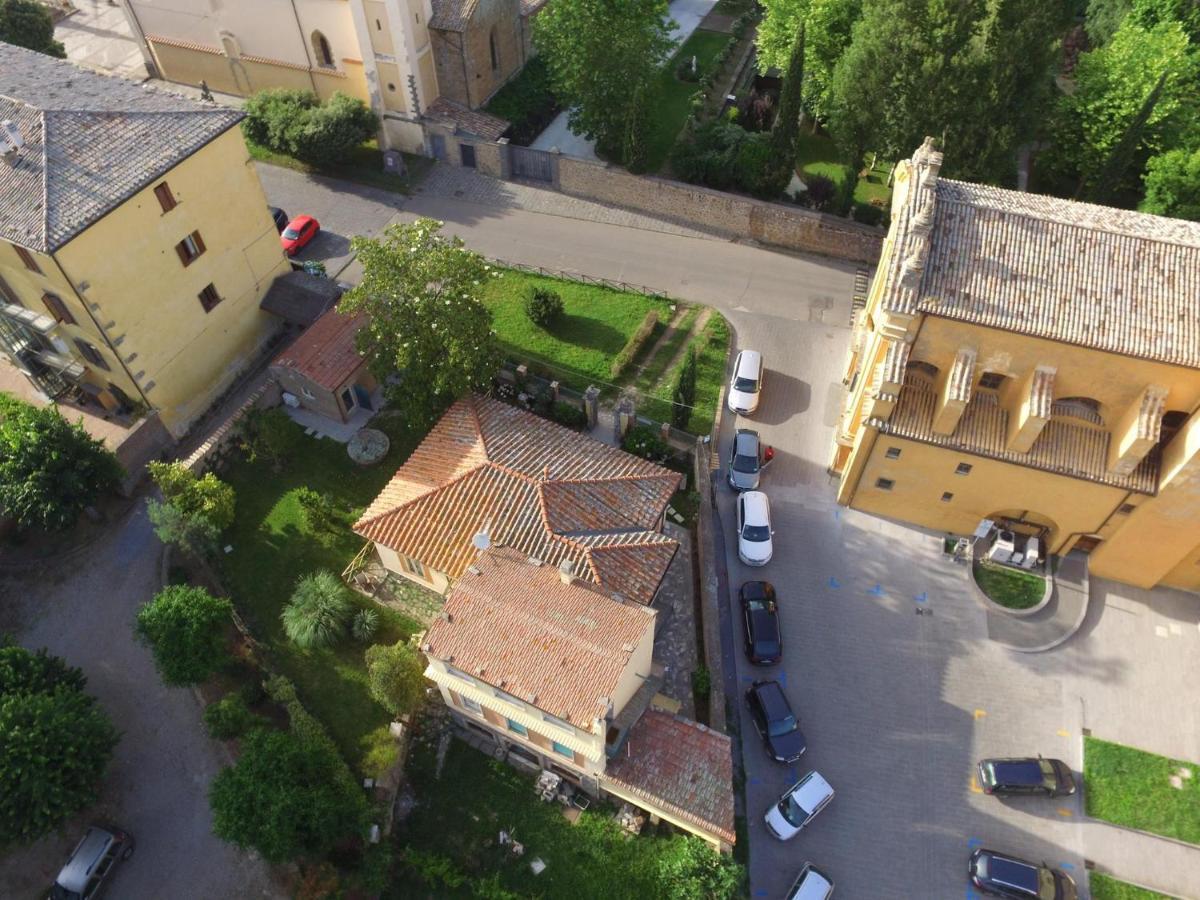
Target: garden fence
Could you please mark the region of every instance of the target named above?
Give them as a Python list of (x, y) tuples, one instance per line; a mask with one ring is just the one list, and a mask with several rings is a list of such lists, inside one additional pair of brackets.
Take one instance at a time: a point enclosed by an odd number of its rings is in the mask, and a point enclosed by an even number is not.
[(605, 286), (615, 290), (669, 300), (673, 299), (663, 292), (641, 285), (574, 272), (551, 269), (539, 266), (533, 266), (490, 257), (488, 261), (495, 265), (545, 277), (560, 279), (582, 284)]

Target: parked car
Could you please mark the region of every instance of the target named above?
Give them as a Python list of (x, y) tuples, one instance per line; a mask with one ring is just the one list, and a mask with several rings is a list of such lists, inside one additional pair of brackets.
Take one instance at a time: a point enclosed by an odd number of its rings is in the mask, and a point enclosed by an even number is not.
[(758, 432), (750, 429), (738, 429), (732, 442), (727, 471), (728, 482), (735, 491), (758, 490), (761, 472), (774, 456), (774, 448), (761, 445)]
[(794, 714), (779, 682), (772, 680), (757, 680), (745, 693), (752, 719), (763, 740), (769, 755), (774, 761), (790, 764), (798, 760), (806, 750), (806, 739), (800, 728), (799, 720)]
[(778, 609), (774, 587), (770, 583), (763, 581), (749, 581), (741, 586), (739, 593), (742, 608), (745, 632), (745, 651), (750, 663), (757, 665), (773, 665), (781, 659), (782, 643)]
[(755, 412), (758, 406), (763, 380), (763, 363), (761, 352), (750, 350), (738, 352), (729, 386), (727, 403), (730, 411), (740, 415), (749, 415)]
[(834, 889), (833, 881), (826, 875), (810, 863), (806, 863), (786, 896), (784, 900), (827, 900), (833, 895)]
[(85, 834), (58, 875), (50, 892), (51, 900), (79, 900), (101, 896), (111, 879), (112, 873), (118, 862), (128, 860), (134, 850), (134, 840), (128, 833), (115, 828), (91, 826)]
[(1039, 758), (986, 759), (978, 762), (978, 779), (984, 793), (991, 795), (1040, 795), (1055, 797), (1074, 794), (1076, 790), (1076, 784), (1070, 768), (1062, 760)]
[(769, 505), (766, 494), (756, 491), (739, 494), (737, 501), (738, 558), (745, 564), (751, 566), (763, 566), (770, 562), (773, 552), (772, 534)]
[(307, 215), (300, 215), (291, 220), (280, 235), (282, 247), (288, 256), (292, 256), (309, 243), (320, 230), (320, 223), (314, 218)]
[(980, 847), (970, 857), (968, 871), (971, 883), (986, 894), (1019, 900), (1077, 900), (1077, 891), (1074, 881), (1067, 875), (1044, 864), (1036, 864)]
[(765, 821), (767, 829), (772, 835), (781, 840), (790, 840), (805, 827), (827, 806), (834, 796), (834, 790), (818, 772), (812, 770), (784, 793), (780, 800), (766, 812)]
[(285, 211), (278, 207), (270, 206), (269, 210), (278, 232), (282, 233), (288, 224), (289, 218)]

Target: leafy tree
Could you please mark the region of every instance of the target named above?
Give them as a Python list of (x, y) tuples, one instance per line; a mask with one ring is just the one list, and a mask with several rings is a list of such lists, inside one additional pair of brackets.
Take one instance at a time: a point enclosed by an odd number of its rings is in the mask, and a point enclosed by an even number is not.
[(325, 569), (301, 578), (281, 615), (284, 630), (292, 641), (302, 648), (318, 648), (330, 646), (344, 636), (353, 608), (348, 589), (335, 574)]
[[(1167, 74), (1163, 73), (1152, 88), (1133, 119), (1126, 127), (1124, 133), (1109, 154), (1087, 193), (1087, 199), (1096, 203), (1108, 203), (1127, 175), (1147, 124), (1161, 98), (1166, 82)], [(1083, 195), (1084, 185), (1081, 180), (1076, 196)]]
[(564, 311), (564, 304), (559, 293), (546, 287), (530, 286), (525, 298), (524, 307), (527, 316), (536, 325), (543, 328), (551, 328), (561, 317)]
[(29, 404), (7, 403), (0, 417), (0, 510), (15, 520), (20, 528), (40, 527), (53, 530), (65, 529), (74, 524), (80, 512), (119, 484), (124, 472), (113, 453), (106, 448), (101, 440), (91, 437), (80, 423), (68, 423), (54, 406), (36, 408)]
[[(1149, 30), (1127, 21), (1104, 47), (1081, 55), (1075, 70), (1075, 92), (1061, 99), (1054, 126), (1054, 145), (1048, 160), (1051, 168), (1065, 177), (1077, 177), (1085, 193), (1092, 190), (1111, 155), (1142, 114), (1157, 82), (1165, 76), (1165, 81), (1139, 133), (1133, 155), (1132, 171), (1139, 172), (1148, 156), (1177, 145), (1184, 130), (1190, 126), (1196, 107), (1193, 89), (1197, 73), (1197, 57), (1190, 51), (1188, 39), (1179, 22), (1165, 23)], [(1114, 191), (1133, 189), (1131, 181), (1113, 186)]]
[(692, 835), (672, 841), (668, 851), (664, 852), (658, 863), (658, 881), (663, 886), (667, 900), (729, 900), (742, 895), (745, 878), (745, 869), (729, 856), (716, 853), (702, 840)]
[(83, 690), (86, 683), (83, 673), (41, 650), (35, 653), (13, 645), (0, 648), (0, 775), (0, 844), (37, 839), (97, 798), (99, 784), (119, 737), (108, 717)]
[(697, 367), (697, 355), (694, 347), (689, 346), (677, 374), (673, 391), (672, 422), (676, 428), (685, 429), (690, 419), (695, 400)]
[(571, 130), (596, 141), (599, 151), (624, 163), (636, 162), (638, 135), (630, 136), (629, 130), (639, 131), (647, 110), (651, 109), (659, 72), (673, 48), (665, 0), (558, 0), (544, 8), (534, 21), (534, 42), (550, 73), (555, 95), (568, 110)]
[(1108, 42), (1124, 22), (1131, 9), (1131, 0), (1089, 0), (1087, 7), (1085, 29), (1092, 45), (1098, 47)]
[(331, 742), (280, 731), (256, 729), (245, 736), (236, 765), (223, 769), (212, 782), (209, 795), (214, 817), (214, 832), (222, 838), (244, 848), (254, 848), (270, 862), (281, 863), (301, 855), (322, 856), (345, 837), (357, 835), (366, 822), (367, 808), (364, 796)]
[(64, 60), (66, 56), (64, 45), (54, 39), (54, 20), (50, 10), (36, 0), (0, 0), (0, 41), (13, 44)]
[(239, 737), (249, 730), (258, 718), (251, 712), (243, 698), (237, 694), (230, 694), (206, 707), (203, 714), (204, 723), (211, 736), (217, 739), (226, 740)]
[(164, 543), (177, 547), (198, 560), (206, 559), (214, 555), (219, 544), (220, 532), (214, 523), (202, 515), (184, 512), (172, 504), (149, 500), (147, 504), (147, 512), (157, 537)]
[(136, 618), (136, 634), (150, 647), (157, 667), (165, 683), (175, 685), (192, 684), (203, 681), (224, 666), (230, 658), (225, 645), (225, 629), (232, 619), (232, 605), (228, 599), (214, 597), (202, 588), (188, 585), (170, 585), (161, 590), (152, 600), (141, 607)]
[(375, 134), (379, 126), (377, 117), (362, 101), (338, 92), (323, 104), (315, 94), (307, 91), (284, 89), (268, 89), (257, 93), (248, 98), (245, 105), (246, 118), (243, 123), (244, 134), (254, 143), (318, 166), (327, 166), (343, 160), (356, 148)]
[(339, 523), (336, 511), (332, 502), (328, 497), (308, 487), (301, 487), (294, 493), (300, 506), (306, 522), (310, 530), (316, 533), (323, 532), (331, 532), (338, 528)]
[(372, 696), (394, 716), (410, 713), (417, 709), (423, 699), (425, 690), (424, 671), (425, 666), (420, 654), (402, 641), (392, 645), (374, 645), (364, 653), (368, 672), (368, 684)]
[(1190, 150), (1175, 149), (1158, 155), (1149, 160), (1144, 180), (1145, 198), (1138, 208), (1144, 212), (1196, 221), (1200, 221), (1200, 149)]
[(253, 408), (240, 420), (239, 433), (242, 448), (252, 463), (263, 458), (278, 470), (287, 459), (293, 455), (299, 444), (302, 432), (282, 408), (275, 407), (268, 409)]
[(779, 185), (776, 194), (782, 192), (789, 182), (795, 169), (802, 105), (802, 91), (804, 74), (805, 30), (802, 22), (795, 37), (781, 92), (778, 114), (771, 132), (771, 180)]
[(1129, 15), (1130, 21), (1150, 30), (1161, 23), (1175, 21), (1181, 24), (1193, 44), (1200, 44), (1200, 3), (1195, 0), (1133, 0)]
[(803, 26), (805, 33), (805, 48), (803, 97), (805, 108), (818, 120), (824, 121), (828, 115), (829, 93), (834, 68), (850, 43), (852, 28), (861, 15), (863, 0), (764, 0), (765, 15), (756, 32), (757, 63), (760, 73), (772, 68), (787, 71), (798, 32)]
[(180, 462), (165, 463), (152, 461), (147, 466), (150, 476), (162, 493), (165, 501), (187, 515), (198, 515), (212, 523), (219, 531), (223, 531), (232, 525), (234, 520), (235, 494), (233, 487), (210, 472), (199, 477)]
[(756, 62), (759, 73), (764, 73), (773, 68), (783, 70), (787, 68), (798, 31), (806, 22), (813, 0), (762, 0), (763, 16), (755, 32)]
[[(442, 223), (424, 217), (409, 225), (391, 225), (382, 239), (355, 237), (351, 248), (365, 268), (361, 282), (344, 296), (339, 307), (345, 313), (365, 312), (367, 323), (358, 333), (358, 347), (381, 379), (391, 379), (387, 388), (389, 403), (416, 427), (431, 424), (449, 404), (467, 392), (486, 388), (500, 363), (490, 312), (478, 299), (483, 281), (498, 274), (477, 254), (466, 250), (461, 239), (441, 236)], [(401, 374), (400, 384), (391, 375)]]

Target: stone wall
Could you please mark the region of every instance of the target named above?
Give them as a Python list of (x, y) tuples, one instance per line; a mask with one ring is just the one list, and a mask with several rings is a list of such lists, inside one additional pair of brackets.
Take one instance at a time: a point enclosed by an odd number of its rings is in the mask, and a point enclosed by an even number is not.
[(237, 425), (241, 418), (252, 408), (266, 409), (279, 405), (281, 398), (281, 390), (279, 384), (272, 380), (265, 380), (252, 392), (242, 404), (213, 430), (206, 439), (183, 463), (188, 469), (197, 474), (201, 474), (207, 470), (211, 460), (230, 444), (237, 434)]
[[(431, 30), (430, 34), (439, 90), (442, 96), (473, 109), (480, 107), (497, 90), (523, 67), (526, 57), (519, 0), (478, 0), (465, 32)], [(496, 53), (494, 68), (492, 54), (493, 40)]]

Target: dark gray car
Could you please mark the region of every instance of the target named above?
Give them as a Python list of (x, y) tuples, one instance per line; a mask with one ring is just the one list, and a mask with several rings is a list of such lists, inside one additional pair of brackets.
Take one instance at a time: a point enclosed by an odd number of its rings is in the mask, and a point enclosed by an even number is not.
[(91, 826), (58, 875), (50, 893), (51, 900), (81, 900), (100, 896), (108, 882), (117, 863), (128, 859), (134, 851), (134, 842), (132, 836), (125, 832), (114, 828)]
[(763, 449), (758, 432), (750, 429), (738, 429), (731, 446), (727, 469), (728, 482), (735, 491), (758, 490), (761, 471), (769, 461), (773, 451), (770, 447)]

